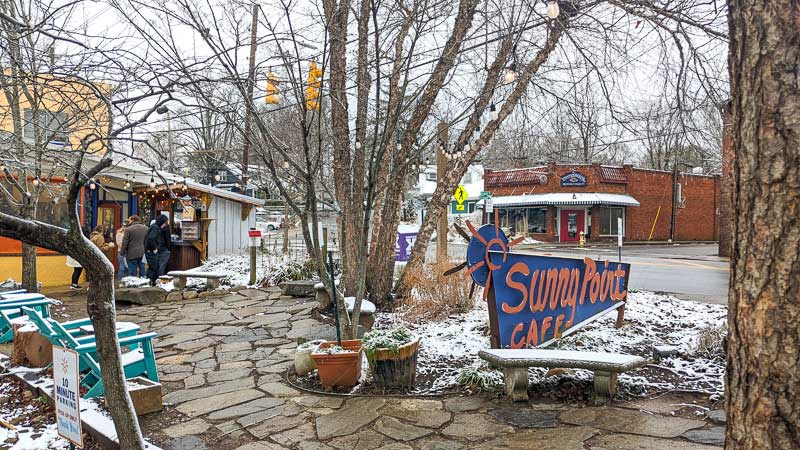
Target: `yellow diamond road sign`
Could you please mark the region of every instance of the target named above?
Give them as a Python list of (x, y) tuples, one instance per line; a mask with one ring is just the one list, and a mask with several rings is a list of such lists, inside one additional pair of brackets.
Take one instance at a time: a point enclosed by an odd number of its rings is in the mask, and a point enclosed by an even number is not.
[(467, 198), (468, 194), (466, 190), (463, 186), (464, 185), (459, 185), (456, 190), (454, 194), (454, 198), (460, 206)]

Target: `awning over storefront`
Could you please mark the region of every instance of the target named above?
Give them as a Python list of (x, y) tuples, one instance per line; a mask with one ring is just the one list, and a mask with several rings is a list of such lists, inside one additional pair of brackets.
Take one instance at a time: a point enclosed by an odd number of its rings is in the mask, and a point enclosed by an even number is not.
[[(641, 205), (636, 199), (629, 195), (623, 194), (601, 193), (544, 193), (540, 194), (528, 194), (509, 196), (501, 196), (493, 197), (493, 207), (545, 206), (575, 205), (582, 206), (600, 205), (605, 206), (633, 206), (637, 207)], [(484, 200), (478, 201), (478, 207), (482, 207)]]

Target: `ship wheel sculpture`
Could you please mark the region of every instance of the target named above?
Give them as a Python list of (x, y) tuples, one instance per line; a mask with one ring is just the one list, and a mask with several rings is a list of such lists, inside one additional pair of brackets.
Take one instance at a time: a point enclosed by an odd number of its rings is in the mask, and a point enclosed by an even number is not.
[(522, 241), (525, 237), (519, 237), (510, 242), (505, 234), (498, 224), (498, 210), (494, 210), (494, 224), (486, 224), (477, 229), (467, 220), (466, 224), (472, 236), (466, 233), (458, 224), (454, 223), (455, 230), (468, 242), (466, 261), (445, 271), (444, 275), (450, 275), (456, 273), (466, 267), (467, 273), (473, 280), (469, 295), (472, 297), (476, 283), (484, 287), (483, 296), (485, 301), (491, 288), (492, 271), (502, 267), (491, 261), (491, 252), (502, 251), (502, 261), (506, 262), (509, 249)]

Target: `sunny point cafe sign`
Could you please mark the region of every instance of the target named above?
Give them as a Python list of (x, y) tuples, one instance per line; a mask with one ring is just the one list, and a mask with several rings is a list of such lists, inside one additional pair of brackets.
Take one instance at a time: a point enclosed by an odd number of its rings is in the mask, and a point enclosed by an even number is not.
[(618, 309), (620, 322), (627, 294), (630, 265), (626, 263), (594, 260), (590, 258), (579, 259), (552, 257), (515, 253), (508, 250), (521, 240), (509, 242), (504, 233), (493, 225), (485, 225), (477, 230), (470, 225), (473, 236), (467, 250), (467, 267), (475, 282), (485, 287), (484, 295), (488, 302), (493, 348), (530, 348), (547, 345), (556, 339), (572, 332), (610, 312)]

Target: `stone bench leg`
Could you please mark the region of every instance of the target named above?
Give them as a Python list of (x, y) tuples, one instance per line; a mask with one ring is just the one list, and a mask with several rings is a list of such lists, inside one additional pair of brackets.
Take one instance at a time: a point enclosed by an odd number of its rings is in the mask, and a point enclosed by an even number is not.
[(179, 276), (173, 278), (173, 286), (178, 289), (184, 289), (186, 286), (187, 279), (184, 277)]
[(206, 282), (207, 288), (210, 289), (217, 289), (220, 285), (220, 280), (216, 278), (208, 278)]
[(594, 371), (594, 382), (595, 392), (602, 397), (612, 397), (616, 394), (617, 378), (618, 373), (614, 372), (600, 371)]
[(512, 401), (528, 401), (528, 369), (525, 367), (504, 367), (503, 369), (506, 394), (510, 397)]

